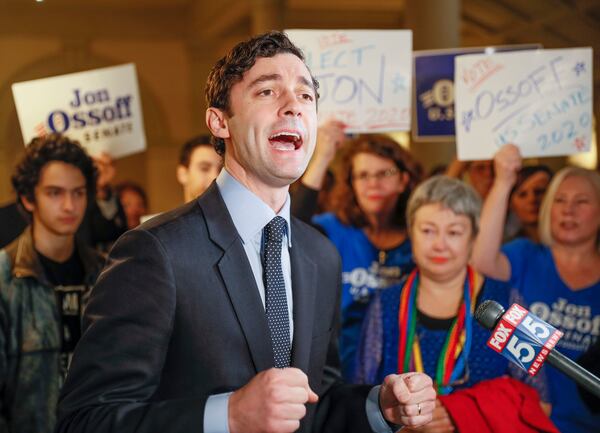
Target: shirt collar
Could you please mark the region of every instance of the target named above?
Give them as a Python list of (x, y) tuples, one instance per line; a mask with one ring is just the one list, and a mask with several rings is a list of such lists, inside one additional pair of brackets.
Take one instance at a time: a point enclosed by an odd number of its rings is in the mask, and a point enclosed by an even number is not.
[[(277, 215), (283, 217), (286, 222), (286, 236), (288, 243), (288, 247), (291, 247), (290, 204), (290, 197), (288, 193), (286, 200), (280, 212), (276, 214), (268, 205), (231, 175), (224, 167), (216, 180), (217, 185), (228, 210), (232, 218), (235, 227), (244, 243), (249, 242), (257, 238), (259, 234), (262, 234), (262, 229)], [(252, 209), (251, 213), (247, 209)]]

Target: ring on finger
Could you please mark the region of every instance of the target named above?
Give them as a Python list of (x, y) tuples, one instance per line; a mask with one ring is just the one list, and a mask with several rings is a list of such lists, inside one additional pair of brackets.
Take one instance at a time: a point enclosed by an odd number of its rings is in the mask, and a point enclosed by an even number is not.
[(418, 415), (421, 415), (422, 409), (420, 403), (417, 403)]

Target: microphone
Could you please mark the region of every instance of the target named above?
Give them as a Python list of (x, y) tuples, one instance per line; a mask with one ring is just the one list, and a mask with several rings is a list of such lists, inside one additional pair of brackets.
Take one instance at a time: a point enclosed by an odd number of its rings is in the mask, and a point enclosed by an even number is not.
[(506, 312), (500, 304), (492, 300), (486, 300), (476, 309), (475, 318), (481, 326), (492, 331), (492, 335), (487, 343), (488, 346), (525, 370), (533, 377), (546, 360), (565, 375), (596, 396), (600, 398), (600, 379), (570, 359), (553, 348), (563, 334), (518, 304), (513, 304)]

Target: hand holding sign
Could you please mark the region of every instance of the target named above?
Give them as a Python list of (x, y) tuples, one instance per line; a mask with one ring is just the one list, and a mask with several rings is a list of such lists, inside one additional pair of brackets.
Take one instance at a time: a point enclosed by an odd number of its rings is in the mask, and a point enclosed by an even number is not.
[(101, 199), (105, 199), (108, 194), (110, 184), (116, 175), (116, 167), (113, 158), (107, 153), (104, 152), (93, 158), (98, 174), (96, 182), (97, 196)]
[(506, 144), (498, 151), (494, 157), (494, 169), (496, 181), (504, 184), (511, 189), (515, 184), (517, 180), (519, 170), (521, 169), (522, 163), (521, 155), (518, 147), (512, 144)]
[(345, 132), (346, 125), (338, 120), (331, 118), (319, 126), (317, 134), (317, 141), (314, 153), (302, 178), (302, 183), (306, 186), (314, 190), (321, 190), (326, 177), (329, 166), (338, 151), (345, 141)]

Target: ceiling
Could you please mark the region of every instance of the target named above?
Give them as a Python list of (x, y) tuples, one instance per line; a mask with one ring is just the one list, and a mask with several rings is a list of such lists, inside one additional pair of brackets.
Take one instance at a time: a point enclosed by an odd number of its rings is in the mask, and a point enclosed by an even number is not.
[[(82, 34), (88, 37), (101, 36), (125, 38), (130, 37), (152, 38), (156, 37), (197, 38), (197, 33), (202, 33), (204, 39), (223, 38), (250, 32), (252, 14), (258, 9), (274, 3), (283, 4), (283, 26), (290, 28), (403, 28), (406, 20), (405, 14), (408, 0), (136, 0), (45, 0), (41, 3), (31, 0), (0, 0), (0, 35), (63, 33), (73, 37)], [(595, 79), (597, 86), (600, 81), (600, 0), (462, 0), (461, 9), (460, 38), (461, 46), (476, 46), (533, 43), (540, 43), (546, 48), (593, 46), (595, 55)], [(52, 25), (52, 18), (61, 15), (71, 16), (72, 28), (58, 29)]]

